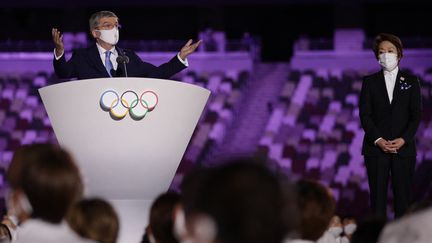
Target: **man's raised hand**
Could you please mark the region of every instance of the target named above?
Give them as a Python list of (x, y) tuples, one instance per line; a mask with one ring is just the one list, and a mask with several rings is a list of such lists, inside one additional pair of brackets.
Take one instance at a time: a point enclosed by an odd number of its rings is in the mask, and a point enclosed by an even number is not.
[(191, 39), (181, 48), (180, 53), (179, 55), (182, 60), (185, 60), (187, 56), (194, 52), (198, 47), (202, 41), (202, 40), (197, 41), (196, 43), (192, 43), (192, 39)]
[(52, 35), (53, 41), (55, 45), (55, 49), (56, 55), (57, 57), (61, 56), (64, 52), (63, 36), (58, 29), (54, 28), (52, 30)]

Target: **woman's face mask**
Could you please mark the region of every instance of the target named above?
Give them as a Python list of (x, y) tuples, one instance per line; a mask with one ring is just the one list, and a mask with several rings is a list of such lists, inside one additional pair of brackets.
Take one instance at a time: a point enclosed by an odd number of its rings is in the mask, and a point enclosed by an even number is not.
[(393, 53), (383, 53), (379, 55), (379, 59), (378, 61), (382, 68), (387, 71), (391, 71), (395, 69), (397, 67), (398, 63), (398, 58), (397, 54)]
[(343, 230), (342, 227), (331, 227), (328, 229), (329, 233), (331, 233), (335, 238), (339, 237)]
[(357, 225), (353, 223), (350, 223), (344, 226), (344, 231), (346, 235), (352, 235), (355, 231), (357, 227)]

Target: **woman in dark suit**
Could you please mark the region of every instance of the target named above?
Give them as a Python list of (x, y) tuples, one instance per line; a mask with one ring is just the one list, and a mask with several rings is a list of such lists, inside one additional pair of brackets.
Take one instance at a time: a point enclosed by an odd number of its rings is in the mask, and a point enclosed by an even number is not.
[(390, 34), (381, 33), (375, 39), (373, 50), (382, 70), (368, 76), (364, 77), (360, 98), (360, 114), (361, 124), (365, 132), (362, 151), (365, 159), (369, 183), (371, 207), (374, 213), (380, 216), (386, 217), (387, 195), (388, 180), (391, 173), (394, 202), (395, 217), (399, 217), (404, 213), (410, 202), (410, 194), (416, 159), (415, 135), (421, 118), (421, 98), (418, 78), (400, 70), (399, 63), (403, 56), (402, 43), (398, 37)]

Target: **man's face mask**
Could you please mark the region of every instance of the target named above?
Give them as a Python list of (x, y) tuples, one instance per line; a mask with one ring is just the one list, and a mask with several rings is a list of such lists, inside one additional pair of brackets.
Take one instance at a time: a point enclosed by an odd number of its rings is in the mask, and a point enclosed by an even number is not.
[(116, 45), (118, 43), (119, 39), (119, 31), (117, 27), (115, 27), (109, 30), (96, 30), (101, 33), (100, 34), (99, 38), (103, 41), (107, 43), (112, 45)]

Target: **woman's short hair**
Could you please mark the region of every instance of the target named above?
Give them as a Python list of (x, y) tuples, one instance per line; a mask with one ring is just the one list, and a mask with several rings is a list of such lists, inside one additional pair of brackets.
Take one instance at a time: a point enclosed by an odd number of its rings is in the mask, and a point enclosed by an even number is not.
[(373, 46), (373, 51), (377, 60), (379, 57), (379, 45), (384, 41), (388, 41), (393, 44), (396, 48), (397, 50), (397, 54), (399, 59), (403, 57), (403, 46), (401, 41), (400, 38), (392, 34), (384, 33), (379, 33), (375, 38)]
[(68, 213), (67, 220), (71, 228), (79, 235), (88, 239), (94, 240), (100, 243), (115, 243), (117, 239), (119, 228), (119, 221), (117, 213), (111, 205), (106, 200), (95, 198), (93, 199), (85, 199), (75, 204)]
[(150, 212), (150, 217), (149, 224), (152, 234), (157, 241), (163, 243), (178, 243), (174, 235), (174, 225), (173, 214), (175, 205), (180, 202), (180, 197), (177, 193), (173, 192), (169, 192), (161, 195), (154, 201), (151, 207)]
[(333, 217), (335, 210), (335, 202), (329, 191), (323, 185), (316, 181), (308, 180), (301, 180), (296, 183), (297, 191), (298, 207), (301, 215), (299, 232), (301, 236), (301, 239), (307, 240), (316, 241), (323, 235), (329, 224), (332, 217)]
[(20, 173), (21, 177), (18, 181), (18, 186), (24, 193), (27, 197), (32, 207), (32, 218), (37, 218), (52, 223), (60, 223), (63, 219), (73, 203), (79, 199), (82, 195), (83, 187), (79, 169), (68, 152), (58, 146), (50, 144), (37, 144), (30, 146), (27, 151), (32, 152), (22, 157), (25, 161), (25, 166), (22, 166)]
[(28, 162), (29, 158), (31, 158), (38, 149), (38, 145), (22, 145), (24, 146), (18, 148), (14, 153), (13, 157), (6, 173), (6, 177), (8, 182), (9, 187), (13, 190), (18, 189), (22, 187), (22, 181), (21, 183), (22, 175), (22, 170), (25, 166), (25, 163)]

